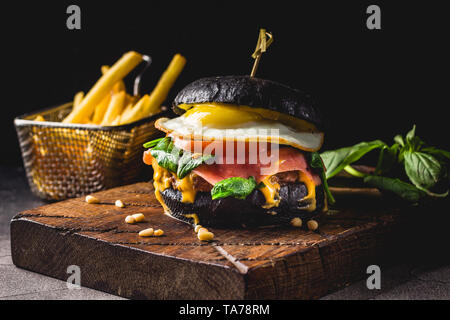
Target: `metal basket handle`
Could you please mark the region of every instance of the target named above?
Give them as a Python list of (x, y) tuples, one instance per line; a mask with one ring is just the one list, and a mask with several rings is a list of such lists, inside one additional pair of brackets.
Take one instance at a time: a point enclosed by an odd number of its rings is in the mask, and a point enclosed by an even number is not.
[(135, 96), (139, 96), (140, 92), (141, 83), (141, 79), (143, 75), (149, 66), (151, 65), (152, 61), (151, 57), (146, 55), (143, 55), (142, 57), (145, 64), (139, 74), (136, 76), (133, 87), (133, 95)]

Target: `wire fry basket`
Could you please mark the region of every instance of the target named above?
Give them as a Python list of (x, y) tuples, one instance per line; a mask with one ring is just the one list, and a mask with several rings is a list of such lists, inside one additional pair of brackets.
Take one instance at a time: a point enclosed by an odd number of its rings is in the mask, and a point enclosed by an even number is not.
[[(154, 121), (162, 115), (158, 114), (125, 125), (115, 126), (105, 126), (86, 124), (69, 124), (60, 122), (69, 114), (72, 108), (72, 102), (63, 105), (34, 113), (17, 117), (14, 122), (20, 145), (24, 165), (29, 184), (32, 192), (43, 199), (52, 200), (60, 200), (81, 196), (101, 190), (117, 186), (144, 180), (149, 177), (150, 172), (144, 168), (142, 159), (143, 145), (146, 141), (161, 137), (162, 133), (154, 128)], [(43, 116), (46, 121), (33, 121), (39, 115)]]

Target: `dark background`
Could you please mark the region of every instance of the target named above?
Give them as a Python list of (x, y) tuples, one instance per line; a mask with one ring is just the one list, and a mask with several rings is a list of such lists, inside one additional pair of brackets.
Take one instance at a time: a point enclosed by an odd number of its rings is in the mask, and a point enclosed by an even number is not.
[[(150, 91), (174, 54), (179, 52), (186, 56), (188, 63), (171, 93), (168, 104), (179, 89), (195, 79), (206, 76), (250, 73), (253, 61), (250, 56), (255, 46), (259, 28), (264, 27), (273, 33), (275, 41), (263, 58), (256, 76), (282, 82), (311, 93), (328, 116), (331, 125), (326, 136), (325, 149), (348, 145), (364, 140), (382, 139), (391, 144), (394, 134), (407, 132), (415, 122), (418, 135), (431, 144), (448, 148), (447, 134), (448, 84), (449, 73), (448, 20), (442, 2), (378, 1), (239, 1), (187, 1), (181, 2), (129, 1), (72, 1), (15, 2), (2, 6), (1, 17), (3, 82), (0, 130), (3, 148), (0, 164), (21, 165), (19, 148), (13, 124), (14, 117), (71, 100), (78, 90), (87, 91), (100, 76), (100, 65), (113, 63), (126, 51), (132, 50), (151, 55), (154, 62), (143, 81), (143, 92)], [(71, 31), (66, 28), (66, 7), (71, 4), (80, 5), (82, 13), (82, 31)], [(366, 9), (369, 4), (378, 4), (382, 11), (382, 30), (371, 31), (366, 28)]]

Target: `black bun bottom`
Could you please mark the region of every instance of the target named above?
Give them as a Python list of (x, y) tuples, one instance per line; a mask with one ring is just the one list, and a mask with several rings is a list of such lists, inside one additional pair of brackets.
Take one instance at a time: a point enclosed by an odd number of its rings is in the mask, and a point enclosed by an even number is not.
[(310, 212), (301, 207), (304, 205), (297, 200), (306, 197), (307, 189), (303, 183), (293, 183), (282, 186), (279, 193), (281, 200), (279, 206), (268, 209), (261, 208), (265, 202), (265, 198), (260, 190), (255, 190), (244, 200), (234, 198), (230, 197), (222, 199), (212, 200), (210, 192), (198, 192), (194, 203), (185, 203), (181, 202), (182, 196), (180, 191), (169, 188), (160, 193), (166, 205), (171, 210), (170, 214), (175, 218), (191, 224), (193, 223), (193, 219), (185, 216), (194, 213), (198, 215), (201, 225), (213, 227), (250, 227), (289, 224), (292, 219), (296, 217), (300, 218), (305, 222), (315, 217), (318, 213), (323, 211), (325, 203), (323, 187), (321, 186), (316, 187), (316, 210)]

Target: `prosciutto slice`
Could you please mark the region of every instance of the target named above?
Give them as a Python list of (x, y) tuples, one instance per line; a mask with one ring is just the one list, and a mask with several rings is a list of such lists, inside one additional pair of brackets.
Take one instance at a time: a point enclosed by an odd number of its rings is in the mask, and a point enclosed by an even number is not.
[[(321, 184), (320, 177), (312, 172), (303, 153), (296, 149), (287, 147), (278, 148), (278, 152), (272, 152), (264, 158), (259, 156), (256, 163), (252, 164), (247, 161), (243, 164), (235, 163), (226, 163), (228, 160), (223, 157), (221, 163), (217, 163), (217, 153), (215, 158), (216, 163), (208, 164), (203, 164), (192, 171), (208, 182), (213, 185), (222, 180), (232, 177), (239, 177), (246, 178), (253, 176), (258, 183), (268, 176), (287, 171), (302, 171), (312, 179), (317, 186)], [(245, 160), (249, 160), (247, 156)]]

